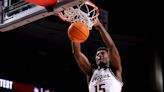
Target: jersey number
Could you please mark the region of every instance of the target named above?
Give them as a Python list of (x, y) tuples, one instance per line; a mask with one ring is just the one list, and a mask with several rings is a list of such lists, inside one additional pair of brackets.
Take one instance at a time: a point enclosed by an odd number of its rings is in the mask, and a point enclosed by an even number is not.
[(105, 92), (105, 90), (104, 85), (106, 84), (98, 84), (100, 85), (96, 85), (95, 88), (95, 92), (99, 92), (100, 91)]

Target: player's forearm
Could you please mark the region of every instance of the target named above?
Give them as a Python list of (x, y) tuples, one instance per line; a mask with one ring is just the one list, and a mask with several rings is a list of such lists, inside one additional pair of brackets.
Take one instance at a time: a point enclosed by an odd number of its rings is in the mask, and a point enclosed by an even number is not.
[(85, 73), (83, 74), (89, 75), (91, 71), (91, 65), (88, 60), (86, 56), (81, 52), (81, 48), (80, 43), (76, 43), (72, 42), (72, 52), (74, 56), (76, 61), (78, 64), (78, 65), (83, 72)]
[(108, 33), (107, 31), (101, 23), (99, 23), (96, 27), (99, 31), (102, 38), (102, 39), (107, 47), (110, 48), (114, 46), (115, 46), (113, 41), (111, 37)]
[(81, 48), (80, 43), (78, 43), (72, 42), (72, 53), (75, 54), (81, 52)]

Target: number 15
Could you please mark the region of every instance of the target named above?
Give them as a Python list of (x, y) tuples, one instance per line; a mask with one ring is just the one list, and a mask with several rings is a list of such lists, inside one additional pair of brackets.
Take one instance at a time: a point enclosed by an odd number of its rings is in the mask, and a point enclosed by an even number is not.
[(98, 84), (100, 85), (96, 85), (95, 88), (95, 92), (99, 92), (100, 91), (105, 92), (105, 87), (104, 89), (105, 84)]

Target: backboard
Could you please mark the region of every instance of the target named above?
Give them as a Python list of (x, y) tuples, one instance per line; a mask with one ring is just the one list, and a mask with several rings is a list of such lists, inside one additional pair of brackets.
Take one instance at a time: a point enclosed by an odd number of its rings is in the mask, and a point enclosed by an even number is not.
[[(86, 1), (87, 0), (58, 0), (56, 5), (52, 7), (51, 6), (52, 10), (50, 11), (46, 9), (48, 8), (45, 8), (45, 7), (32, 4), (26, 2), (22, 0), (17, 0), (17, 2), (16, 3), (6, 2), (6, 0), (1, 0), (0, 3), (0, 32), (3, 32), (11, 30), (19, 27), (30, 23), (37, 20), (41, 19), (48, 16), (55, 15), (59, 12), (66, 8), (73, 6)], [(14, 1), (12, 0), (7, 0), (10, 1)]]

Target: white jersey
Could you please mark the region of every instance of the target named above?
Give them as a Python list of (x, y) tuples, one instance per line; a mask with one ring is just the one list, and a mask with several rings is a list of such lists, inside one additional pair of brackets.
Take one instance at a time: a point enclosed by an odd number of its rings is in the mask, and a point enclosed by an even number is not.
[(90, 81), (88, 85), (89, 87), (89, 92), (121, 92), (123, 84), (122, 82), (117, 79), (116, 78), (114, 74), (113, 73), (110, 68), (105, 69), (103, 68), (99, 70), (97, 69), (94, 71)]

